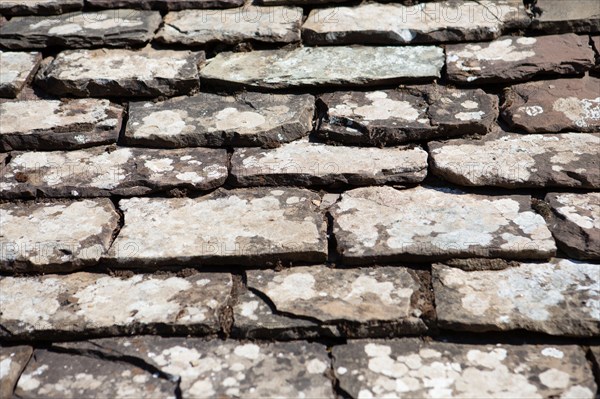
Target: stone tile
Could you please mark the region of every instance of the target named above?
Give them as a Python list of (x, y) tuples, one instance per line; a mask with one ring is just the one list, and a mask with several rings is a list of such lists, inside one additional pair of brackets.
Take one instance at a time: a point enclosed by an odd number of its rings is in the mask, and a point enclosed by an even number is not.
[(428, 166), (427, 162), (428, 154), (421, 147), (367, 148), (336, 146), (309, 142), (306, 138), (283, 145), (275, 149), (244, 148), (235, 150), (231, 159), (231, 177), (234, 184), (240, 186), (282, 185), (299, 186), (347, 184), (359, 186), (392, 183), (418, 183), (425, 179)]
[(472, 345), (438, 342), (424, 342), (418, 339), (395, 339), (391, 340), (371, 340), (351, 341), (347, 344), (333, 347), (334, 371), (340, 383), (340, 388), (355, 398), (382, 397), (472, 398), (517, 397), (539, 398), (560, 397), (594, 398), (596, 387), (591, 370), (580, 347), (573, 345)]
[(138, 333), (158, 334), (162, 333), (207, 334), (219, 331), (218, 313), (228, 300), (232, 283), (230, 273), (198, 273), (185, 277), (165, 275), (134, 275), (130, 277), (114, 277), (106, 275), (80, 272), (66, 275), (47, 275), (39, 277), (4, 277), (0, 279), (0, 297), (2, 301), (1, 335), (6, 339), (31, 340), (41, 339), (46, 340), (101, 335), (114, 335)]
[(69, 13), (54, 17), (33, 16), (29, 17), (14, 17), (0, 28), (0, 39), (5, 47), (12, 49), (24, 49), (54, 47), (77, 48), (100, 47), (134, 47), (141, 46), (150, 41), (162, 20), (160, 13), (156, 12), (120, 9), (92, 12), (83, 12)]
[(600, 132), (600, 99), (598, 95), (600, 91), (600, 79), (589, 77), (585, 77), (581, 79), (565, 79), (531, 82), (515, 85), (505, 90), (505, 102), (502, 107), (502, 118), (508, 123), (511, 128), (524, 130), (529, 133), (552, 133), (564, 131), (583, 132)]
[(370, 92), (337, 92), (325, 94), (320, 98), (325, 109), (316, 133), (317, 136), (327, 141), (339, 142), (348, 145), (367, 145), (372, 146), (395, 145), (412, 141), (423, 140), (439, 137), (450, 137), (468, 134), (486, 134), (494, 123), (498, 115), (498, 101), (496, 97), (488, 94), (481, 90), (457, 90), (435, 85), (406, 87), (396, 90), (386, 90)]
[(9, 398), (13, 397), (13, 391), (22, 373), (30, 359), (33, 352), (33, 348), (28, 346), (14, 346), (10, 347), (4, 346), (0, 346), (0, 374), (2, 377), (0, 380), (0, 397), (5, 398)]
[(476, 43), (447, 45), (446, 50), (446, 60), (448, 79), (453, 82), (478, 84), (523, 81), (540, 76), (571, 75), (582, 74), (594, 65), (594, 54), (588, 43), (588, 38), (570, 33), (562, 35), (531, 37), (503, 37), (488, 43)]
[(493, 186), (510, 188), (525, 187), (559, 187), (600, 188), (600, 162), (598, 156), (600, 152), (600, 134), (570, 133), (549, 135), (533, 134), (527, 135), (498, 132), (479, 141), (461, 139), (444, 142), (429, 142), (429, 149), (431, 157), (431, 172), (455, 184), (470, 186)]
[(129, 119), (124, 137), (124, 143), (149, 147), (170, 147), (203, 146), (215, 147), (230, 146), (253, 146), (276, 147), (283, 143), (295, 140), (307, 135), (312, 128), (312, 120), (314, 112), (314, 97), (310, 95), (279, 95), (256, 93), (245, 93), (234, 96), (223, 96), (207, 93), (200, 93), (194, 96), (173, 98), (162, 102), (131, 102), (129, 109)]
[(353, 189), (342, 194), (342, 199), (329, 210), (334, 217), (333, 230), (343, 262), (349, 264), (394, 261), (427, 260), (445, 258), (476, 257), (496, 257), (516, 259), (546, 259), (554, 255), (556, 248), (550, 232), (541, 216), (533, 212), (530, 205), (531, 197), (522, 195), (506, 196), (489, 196), (465, 193), (445, 188), (418, 187), (404, 190), (384, 186)]
[(0, 97), (5, 97), (12, 98), (16, 97), (26, 84), (30, 82), (38, 68), (41, 62), (42, 58), (41, 54), (37, 52), (12, 52), (0, 51)]
[(564, 259), (554, 259), (548, 263), (523, 263), (518, 266), (494, 271), (481, 270), (469, 272), (439, 264), (433, 266), (433, 283), (439, 327), (465, 331), (507, 331), (520, 329), (553, 335), (576, 336), (597, 336), (600, 332), (600, 265), (582, 263)]
[(48, 100), (10, 101), (0, 103), (0, 151), (21, 150), (68, 150), (112, 143), (116, 143), (121, 128), (124, 110), (121, 106), (104, 99), (79, 99), (70, 101)]
[(328, 5), (332, 3), (340, 3), (346, 0), (254, 0), (253, 3), (255, 4), (267, 6), (286, 5), (296, 5), (300, 6), (317, 5)]
[(244, 4), (244, 0), (86, 0), (87, 3), (95, 7), (104, 8), (129, 8), (142, 9), (165, 10), (203, 9), (224, 8), (240, 7)]
[(543, 11), (542, 15), (532, 21), (530, 28), (535, 31), (540, 31), (545, 33), (578, 32), (600, 32), (600, 4), (595, 0), (571, 0), (567, 3), (561, 0), (544, 0), (544, 2), (539, 4)]
[(170, 44), (199, 45), (216, 42), (228, 44), (234, 44), (249, 41), (272, 43), (286, 43), (297, 42), (301, 41), (300, 27), (302, 23), (303, 13), (302, 9), (297, 7), (257, 7), (249, 5), (239, 8), (224, 10), (189, 10), (168, 13), (165, 17), (163, 26), (157, 34), (156, 39), (161, 42)]
[(185, 263), (258, 265), (262, 262), (279, 260), (283, 262), (324, 262), (327, 255), (326, 226), (323, 216), (314, 204), (321, 199), (317, 194), (307, 190), (291, 188), (276, 189), (256, 188), (258, 189), (220, 190), (203, 197), (162, 199), (158, 198), (136, 198), (119, 201), (119, 205), (125, 216), (125, 224), (110, 251), (109, 257), (120, 264), (133, 264), (139, 267), (161, 264)]
[(309, 44), (383, 44), (428, 43), (490, 40), (496, 38), (507, 28), (525, 28), (530, 22), (522, 3), (517, 1), (503, 2), (482, 1), (482, 2), (471, 1), (459, 2), (444, 1), (426, 3), (410, 6), (395, 4), (364, 3), (359, 6), (313, 9), (302, 27), (304, 41)]
[(33, 15), (31, 14), (48, 15), (61, 14), (66, 12), (75, 11), (82, 9), (84, 4), (84, 0), (11, 0), (2, 0), (0, 3), (0, 13), (7, 16), (20, 15)]
[(549, 226), (560, 248), (569, 256), (578, 259), (591, 259), (600, 260), (600, 193), (575, 194), (571, 193), (548, 193), (545, 199), (554, 213), (549, 215), (552, 221)]
[(57, 95), (69, 94), (81, 97), (118, 96), (143, 97), (172, 96), (185, 94), (199, 87), (198, 74), (198, 64), (204, 59), (204, 52), (157, 50), (148, 47), (140, 51), (117, 49), (76, 50), (60, 52), (50, 65), (38, 74), (35, 82), (48, 92)]
[(112, 235), (117, 227), (119, 216), (109, 199), (97, 199), (72, 202), (60, 201), (48, 202), (0, 203), (0, 228), (2, 232), (2, 239), (0, 243), (0, 270), (4, 272), (38, 272), (69, 271), (95, 264), (108, 249), (112, 240)]
[(168, 150), (115, 147), (95, 147), (91, 149), (72, 151), (12, 153), (12, 160), (2, 174), (0, 198), (55, 197), (89, 197), (114, 195), (125, 196), (135, 196), (174, 189), (209, 190), (221, 186), (228, 176), (228, 155), (226, 150), (199, 148)]
[(406, 47), (304, 47), (291, 50), (267, 50), (242, 53), (220, 53), (208, 62), (199, 75), (204, 81), (220, 85), (253, 87), (265, 89), (277, 89), (298, 87), (331, 86), (370, 86), (424, 80), (432, 80), (440, 76), (440, 71), (444, 63), (442, 49), (434, 46)]

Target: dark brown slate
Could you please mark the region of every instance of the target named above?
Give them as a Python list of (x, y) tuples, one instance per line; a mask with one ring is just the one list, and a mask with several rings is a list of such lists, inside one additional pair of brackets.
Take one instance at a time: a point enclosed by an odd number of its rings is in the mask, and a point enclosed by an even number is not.
[(86, 3), (95, 7), (104, 8), (128, 8), (152, 10), (163, 10), (172, 11), (188, 9), (214, 9), (238, 7), (244, 4), (244, 0), (86, 0)]
[(7, 16), (24, 15), (50, 15), (61, 14), (67, 12), (81, 10), (84, 5), (84, 0), (4, 0), (0, 2), (0, 13)]
[(543, 10), (542, 15), (535, 18), (530, 25), (530, 29), (539, 33), (548, 34), (554, 33), (571, 32), (585, 33), (592, 32), (600, 32), (600, 3), (596, 0), (545, 0), (539, 1), (538, 6)]

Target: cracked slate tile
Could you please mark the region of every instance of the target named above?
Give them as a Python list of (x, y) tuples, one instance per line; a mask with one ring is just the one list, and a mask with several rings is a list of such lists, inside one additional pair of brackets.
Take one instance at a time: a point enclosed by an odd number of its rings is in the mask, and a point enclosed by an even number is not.
[(0, 50), (0, 97), (14, 98), (19, 94), (26, 84), (31, 81), (41, 62), (42, 58), (41, 53), (35, 52), (9, 52)]
[(439, 77), (444, 63), (443, 49), (435, 46), (385, 47), (347, 46), (349, 47), (302, 47), (291, 50), (266, 50), (241, 53), (224, 52), (209, 60), (200, 73), (202, 80), (219, 85), (250, 87), (265, 89), (275, 89), (322, 86), (361, 86), (366, 87), (384, 84), (392, 84), (413, 81), (432, 80)]
[(555, 397), (568, 398), (572, 397), (594, 399), (596, 388), (592, 372), (580, 347), (573, 345), (474, 345), (440, 342), (426, 342), (410, 338), (389, 340), (358, 340), (333, 347), (333, 369), (340, 383), (340, 388), (355, 398), (423, 397), (434, 398), (482, 398), (507, 397), (548, 398)]
[(327, 255), (326, 224), (323, 216), (313, 202), (320, 202), (320, 196), (312, 191), (294, 188), (254, 188), (256, 189), (219, 190), (200, 198), (136, 198), (121, 200), (118, 207), (124, 212), (125, 224), (112, 246), (107, 258), (119, 264), (132, 264), (138, 267), (147, 267), (164, 264), (180, 264), (184, 263), (252, 265), (279, 260), (283, 262), (324, 262)]
[(578, 259), (589, 259), (600, 260), (600, 193), (575, 194), (571, 193), (548, 193), (545, 199), (553, 211), (550, 217), (549, 226), (561, 250), (571, 257)]
[(502, 107), (502, 117), (512, 128), (521, 129), (529, 133), (552, 133), (564, 131), (585, 132), (600, 132), (600, 79), (589, 77), (585, 77), (581, 79), (565, 79), (531, 82), (515, 85), (505, 90), (505, 102)]
[(36, 76), (36, 83), (49, 93), (57, 95), (69, 94), (79, 97), (123, 96), (140, 97), (172, 96), (185, 94), (199, 87), (198, 72), (198, 64), (204, 60), (204, 51), (199, 52), (168, 50), (154, 50), (150, 46), (140, 50), (114, 49), (70, 50), (59, 53), (53, 61)]
[(463, 331), (507, 331), (520, 329), (554, 335), (582, 337), (598, 336), (600, 332), (600, 265), (579, 262), (563, 259), (554, 259), (548, 263), (523, 263), (516, 267), (511, 267), (497, 271), (480, 270), (467, 272), (440, 264), (433, 266), (433, 283), (439, 327)]
[(284, 143), (306, 136), (312, 128), (312, 121), (314, 110), (314, 97), (308, 94), (298, 95), (279, 95), (259, 93), (245, 93), (234, 96), (223, 96), (207, 93), (199, 93), (193, 96), (172, 98), (162, 102), (131, 102), (129, 109), (129, 118), (124, 137), (125, 144), (149, 147), (166, 147), (171, 148), (193, 146), (221, 147), (226, 146), (251, 146), (276, 147)]
[(572, 32), (585, 33), (600, 32), (600, 4), (595, 0), (571, 0), (567, 3), (561, 0), (545, 0), (538, 5), (543, 9), (543, 14), (532, 21), (530, 29), (546, 34), (553, 33)]
[(480, 84), (523, 81), (536, 77), (548, 75), (573, 75), (582, 74), (594, 66), (594, 52), (589, 46), (587, 37), (570, 34), (533, 37), (502, 37), (488, 43), (479, 43), (457, 44), (446, 46), (446, 61), (448, 78), (451, 82)]
[(118, 225), (119, 217), (110, 199), (95, 199), (97, 200), (0, 203), (0, 229), (2, 236), (0, 243), (0, 270), (4, 272), (47, 272), (70, 271), (95, 264), (108, 249), (112, 240), (112, 235)]
[(241, 8), (222, 10), (188, 10), (168, 13), (164, 18), (164, 24), (155, 37), (157, 41), (168, 44), (199, 45), (216, 42), (228, 44), (235, 44), (248, 41), (254, 41), (268, 43), (289, 43), (301, 41), (300, 27), (302, 23), (303, 13), (302, 9), (298, 7), (257, 7), (249, 5)]
[(100, 274), (80, 272), (64, 275), (47, 275), (36, 277), (0, 277), (0, 293), (2, 313), (0, 317), (0, 334), (4, 339), (31, 340), (50, 340), (59, 338), (144, 333), (161, 333), (210, 334), (219, 331), (218, 311), (226, 304), (230, 294), (232, 282), (230, 273), (198, 273), (185, 277), (165, 275), (147, 275), (137, 274), (130, 277), (116, 277)]
[(242, 148), (235, 150), (231, 159), (231, 175), (232, 183), (237, 186), (259, 186), (264, 185), (275, 186), (279, 185), (300, 186), (343, 184), (349, 184), (358, 186), (397, 183), (419, 183), (425, 179), (428, 166), (427, 162), (428, 154), (421, 147), (367, 148), (336, 146), (310, 142), (306, 139), (301, 139), (274, 149)]
[(146, 9), (171, 11), (189, 9), (216, 9), (238, 7), (244, 5), (244, 0), (86, 0), (86, 3), (94, 7), (103, 8), (123, 8)]
[(352, 7), (344, 7), (312, 9), (302, 28), (304, 42), (311, 45), (340, 44), (384, 44), (429, 43), (490, 40), (496, 38), (508, 28), (525, 28), (531, 21), (525, 12), (522, 1), (467, 1), (458, 3), (449, 1), (424, 3), (412, 6), (390, 3), (386, 4), (366, 3)]
[(68, 101), (49, 100), (8, 101), (0, 103), (0, 151), (23, 150), (70, 150), (99, 145), (116, 143), (121, 128), (124, 110), (121, 106), (104, 99), (77, 99)]
[(90, 197), (116, 195), (123, 196), (136, 196), (174, 189), (209, 190), (220, 187), (228, 177), (228, 155), (225, 149), (188, 148), (171, 150), (149, 149), (121, 147), (95, 147), (90, 149), (71, 151), (41, 152), (13, 152), (10, 164), (2, 172), (2, 177), (0, 198), (34, 198), (41, 195), (45, 197)]
[(490, 186), (510, 188), (529, 187), (555, 187), (600, 188), (600, 134), (575, 133), (551, 134), (532, 134), (528, 135), (507, 133), (499, 131), (478, 141), (460, 139), (443, 142), (429, 142), (432, 173), (455, 184), (470, 186)]
[(2, 0), (0, 3), (0, 13), (6, 16), (27, 15), (49, 15), (62, 14), (66, 12), (81, 10), (84, 5), (84, 0), (11, 0)]
[(330, 210), (334, 219), (333, 230), (343, 262), (349, 264), (412, 260), (419, 261), (444, 258), (481, 257), (520, 259), (547, 259), (555, 254), (556, 248), (550, 232), (541, 216), (531, 210), (531, 197), (522, 195), (502, 196), (490, 196), (466, 193), (446, 188), (419, 187), (403, 190), (386, 186), (360, 188), (344, 192), (341, 201), (337, 202)]
[(21, 345), (19, 346), (0, 346), (0, 397), (5, 398), (9, 398), (13, 397), (14, 389), (22, 373), (30, 359), (33, 352), (33, 347)]

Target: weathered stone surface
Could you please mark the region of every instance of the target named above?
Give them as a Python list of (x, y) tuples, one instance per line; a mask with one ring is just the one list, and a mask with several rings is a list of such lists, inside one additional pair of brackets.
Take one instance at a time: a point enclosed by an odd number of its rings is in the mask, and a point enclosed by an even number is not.
[(417, 187), (412, 189), (398, 190), (391, 187), (369, 187), (350, 190), (342, 194), (342, 199), (330, 209), (334, 219), (333, 230), (343, 261), (348, 264), (372, 262), (418, 260), (459, 257), (489, 257), (546, 259), (555, 254), (556, 247), (543, 218), (531, 210), (529, 196), (488, 196), (465, 193), (444, 188)]
[(199, 9), (240, 7), (244, 4), (244, 0), (86, 0), (87, 3), (95, 7), (104, 8), (125, 8), (146, 9), (169, 10)]
[(539, 31), (546, 33), (575, 32), (600, 32), (600, 4), (595, 0), (571, 0), (567, 3), (561, 0), (544, 0), (544, 2), (539, 4), (543, 11), (542, 15), (532, 21), (530, 27), (532, 30)]
[(46, 202), (0, 203), (0, 230), (2, 234), (0, 242), (0, 270), (5, 272), (34, 271), (39, 272), (68, 271), (97, 263), (100, 258), (108, 249), (111, 243), (111, 237), (118, 224), (119, 217), (109, 199), (99, 199), (70, 202)]
[(360, 186), (367, 185), (379, 185), (389, 183), (418, 183), (426, 178), (428, 165), (427, 160), (429, 154), (420, 147), (382, 148), (363, 148), (336, 146), (310, 142), (305, 138), (274, 149), (241, 148), (235, 150), (231, 159), (231, 178), (235, 185), (243, 186), (278, 185), (308, 186), (313, 185), (348, 184)]
[(592, 46), (594, 49), (596, 53), (596, 62), (595, 71), (598, 72), (600, 71), (600, 36), (593, 36), (595, 37), (591, 37)]
[(562, 35), (531, 37), (503, 37), (489, 43), (478, 43), (447, 45), (446, 50), (446, 61), (448, 77), (451, 81), (461, 83), (491, 83), (521, 81), (540, 76), (571, 75), (582, 74), (594, 65), (594, 54), (588, 43), (588, 38), (570, 33)]
[(383, 84), (391, 84), (419, 80), (432, 80), (440, 75), (440, 71), (444, 63), (442, 48), (433, 46), (397, 47), (304, 47), (291, 50), (267, 50), (242, 53), (220, 53), (208, 62), (200, 74), (202, 79), (211, 83), (252, 87), (277, 89), (295, 87), (326, 86), (371, 86)]
[(508, 27), (526, 27), (530, 22), (522, 3), (515, 1), (510, 2), (472, 1), (458, 2), (444, 1), (424, 3), (412, 6), (397, 4), (364, 3), (358, 6), (317, 9), (312, 10), (302, 28), (302, 32), (305, 42), (311, 44), (368, 44), (426, 43), (489, 40), (496, 38)]
[(494, 123), (498, 115), (498, 102), (496, 97), (487, 94), (481, 90), (457, 90), (435, 85), (429, 86), (414, 86), (400, 89), (369, 92), (336, 92), (323, 95), (319, 98), (326, 109), (316, 132), (317, 136), (328, 141), (340, 142), (346, 145), (368, 145), (372, 146), (395, 145), (411, 141), (417, 141), (440, 137), (450, 137), (468, 134), (486, 134)]
[(546, 197), (546, 201), (555, 213), (550, 215), (552, 221), (549, 226), (561, 250), (571, 257), (579, 259), (600, 259), (600, 193), (573, 194), (569, 193), (549, 193)]
[(512, 128), (521, 129), (529, 133), (552, 133), (564, 131), (600, 132), (600, 79), (589, 77), (585, 77), (581, 79), (566, 79), (532, 82), (516, 85), (505, 90), (505, 96), (506, 100), (502, 108), (502, 117)]
[(502, 331), (522, 329), (555, 335), (578, 336), (597, 336), (600, 332), (600, 265), (576, 262), (564, 259), (554, 259), (548, 263), (524, 263), (519, 266), (497, 271), (475, 271), (467, 272), (443, 265), (433, 265), (433, 284), (439, 325), (451, 329), (473, 331)]
[(5, 398), (13, 397), (13, 392), (21, 373), (29, 361), (33, 351), (33, 348), (28, 346), (17, 346), (9, 347), (1, 346), (0, 351), (0, 397)]
[(41, 54), (36, 52), (12, 52), (0, 51), (0, 97), (5, 97), (14, 98), (33, 77), (41, 62), (42, 58)]
[(12, 153), (11, 162), (2, 173), (2, 177), (0, 198), (11, 198), (36, 197), (40, 195), (47, 197), (88, 197), (113, 195), (134, 196), (173, 189), (209, 190), (223, 185), (228, 175), (228, 155), (226, 150), (199, 148), (168, 150), (144, 149), (121, 147), (97, 147), (90, 149), (74, 151)]
[(0, 279), (0, 293), (2, 313), (0, 317), (1, 335), (5, 339), (48, 339), (102, 335), (116, 335), (126, 333), (157, 333), (172, 332), (201, 334), (216, 333), (219, 329), (218, 311), (227, 303), (231, 289), (231, 275), (227, 273), (197, 273), (187, 277), (163, 275), (134, 275), (130, 277), (118, 277), (80, 272), (66, 275), (47, 275), (39, 277), (4, 277)]
[(351, 341), (347, 344), (333, 347), (334, 371), (340, 383), (340, 388), (355, 398), (425, 397), (430, 398), (528, 398), (573, 397), (590, 399), (594, 398), (596, 387), (591, 370), (580, 347), (573, 345), (471, 345), (437, 342), (427, 343), (417, 339), (403, 339), (380, 341)]
[(592, 355), (594, 361), (596, 365), (596, 367), (600, 367), (600, 345), (594, 345), (590, 347), (590, 351)]
[(80, 12), (64, 14), (56, 17), (43, 17), (39, 16), (27, 17), (14, 17), (0, 28), (0, 38), (3, 46), (12, 49), (44, 48), (50, 46), (73, 48), (84, 48), (96, 46), (107, 47), (141, 46), (150, 41), (162, 20), (160, 13), (156, 12), (119, 9), (94, 12)]
[(268, 6), (281, 5), (296, 5), (300, 6), (315, 5), (327, 5), (331, 3), (337, 3), (344, 2), (344, 0), (254, 0), (253, 3), (255, 4)]
[(282, 43), (299, 42), (301, 38), (300, 27), (302, 23), (303, 13), (302, 9), (297, 7), (257, 7), (249, 5), (239, 8), (219, 11), (213, 10), (188, 10), (170, 13), (165, 16), (163, 26), (157, 34), (156, 39), (161, 42), (171, 44), (197, 45), (216, 42), (231, 44), (247, 41), (252, 41), (272, 43)]
[(29, 15), (33, 14), (48, 15), (60, 14), (71, 11), (76, 11), (82, 9), (84, 4), (84, 0), (4, 0), (0, 0), (0, 13), (7, 16), (20, 15)]
[(171, 96), (184, 94), (199, 87), (198, 74), (198, 63), (204, 59), (204, 52), (157, 50), (148, 47), (140, 51), (117, 49), (77, 50), (60, 52), (52, 63), (37, 76), (36, 83), (50, 93), (58, 95), (70, 94), (81, 97), (118, 96), (144, 97)]
[[(185, 263), (256, 265), (260, 262), (273, 261), (323, 262), (327, 254), (326, 225), (321, 214), (316, 211), (313, 201), (318, 203), (320, 197), (311, 191), (292, 188), (274, 189), (256, 188), (258, 189), (219, 190), (207, 196), (194, 199), (188, 198), (163, 199), (157, 198), (136, 198), (120, 201), (119, 205), (125, 216), (125, 224), (110, 251), (109, 257), (120, 263), (134, 264), (138, 267), (160, 264)], [(127, 250), (135, 247), (135, 251)]]
[(80, 99), (68, 101), (49, 100), (9, 101), (0, 103), (0, 151), (21, 150), (68, 150), (112, 143), (116, 142), (121, 128), (124, 109), (122, 107), (103, 99)]
[(479, 141), (458, 139), (445, 142), (429, 142), (432, 173), (456, 184), (471, 186), (495, 186), (511, 188), (522, 187), (565, 187), (600, 188), (600, 134), (573, 133), (555, 134), (535, 134), (527, 135), (498, 132)]
[(180, 97), (169, 99), (163, 102), (130, 102), (128, 125), (123, 138), (126, 144), (150, 147), (175, 147), (198, 146), (220, 147), (225, 146), (252, 146), (275, 147), (282, 143), (292, 141), (307, 135), (312, 128), (312, 119), (314, 112), (314, 97), (310, 95), (279, 95), (256, 93), (245, 93), (234, 96), (223, 96), (207, 93), (200, 93), (190, 97)]

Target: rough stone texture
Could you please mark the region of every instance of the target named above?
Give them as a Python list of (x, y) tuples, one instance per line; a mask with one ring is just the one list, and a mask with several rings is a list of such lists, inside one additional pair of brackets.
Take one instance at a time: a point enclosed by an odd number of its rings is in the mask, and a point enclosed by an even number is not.
[(317, 136), (327, 141), (340, 142), (346, 145), (368, 145), (372, 146), (395, 145), (412, 141), (418, 141), (442, 137), (450, 137), (468, 134), (486, 134), (494, 123), (498, 115), (498, 102), (496, 97), (487, 94), (481, 90), (457, 90), (435, 85), (406, 87), (396, 90), (389, 90), (369, 92), (337, 92), (326, 94), (320, 97), (324, 109), (316, 132)]
[(332, 352), (334, 360), (333, 369), (340, 383), (340, 388), (355, 398), (423, 397), (432, 398), (547, 398), (552, 397), (594, 399), (596, 387), (592, 372), (580, 347), (573, 345), (472, 345), (438, 342), (427, 343), (417, 339), (397, 339), (382, 341), (351, 341), (345, 345), (334, 346)]
[(597, 0), (570, 0), (566, 3), (561, 0), (545, 0), (538, 5), (543, 9), (543, 14), (531, 22), (530, 29), (546, 33), (575, 32), (600, 32), (600, 5)]
[(283, 143), (295, 140), (307, 135), (312, 128), (312, 119), (314, 112), (314, 97), (310, 95), (279, 95), (256, 93), (245, 93), (234, 96), (223, 96), (207, 93), (200, 93), (191, 97), (179, 97), (160, 102), (136, 102), (130, 103), (128, 124), (124, 137), (125, 144), (151, 147), (175, 147), (198, 146), (220, 147), (225, 146), (253, 146), (276, 147)]
[(253, 3), (255, 4), (267, 6), (284, 5), (296, 5), (300, 6), (317, 5), (327, 5), (331, 3), (338, 3), (346, 1), (344, 0), (254, 0)]
[(579, 336), (597, 336), (600, 332), (600, 265), (577, 262), (564, 259), (555, 259), (548, 263), (524, 263), (517, 267), (511, 267), (498, 271), (475, 271), (467, 272), (443, 265), (433, 265), (433, 284), (436, 301), (436, 309), (440, 326), (452, 329), (471, 331), (504, 331), (522, 329), (554, 335)]
[(245, 2), (242, 0), (86, 0), (87, 3), (95, 7), (104, 8), (125, 8), (146, 9), (169, 10), (198, 9), (221, 8), (229, 8), (242, 6)]
[(0, 51), (0, 97), (7, 97), (12, 98), (16, 97), (26, 84), (30, 82), (38, 68), (41, 62), (42, 58), (41, 54), (36, 52), (12, 52)]
[(0, 397), (5, 398), (13, 397), (13, 392), (21, 373), (26, 366), (33, 352), (33, 348), (28, 346), (16, 346), (10, 347), (0, 346)]
[(254, 41), (270, 43), (284, 43), (299, 42), (301, 38), (300, 27), (302, 23), (303, 13), (302, 8), (292, 7), (266, 7), (244, 6), (246, 7), (219, 11), (213, 10), (190, 10), (168, 13), (164, 19), (164, 25), (157, 34), (156, 39), (161, 42), (171, 44), (196, 45), (217, 42), (228, 44), (234, 44), (246, 41)]
[(50, 339), (99, 335), (117, 335), (127, 333), (174, 333), (199, 334), (216, 333), (219, 329), (218, 311), (227, 303), (232, 283), (229, 273), (197, 273), (187, 277), (180, 277), (165, 275), (134, 275), (130, 277), (117, 277), (82, 272), (64, 275), (47, 275), (40, 277), (4, 277), (0, 279), (0, 293), (2, 313), (0, 317), (1, 335), (4, 339), (30, 340), (35, 339)]
[(121, 128), (124, 111), (122, 107), (103, 99), (80, 99), (68, 101), (48, 100), (12, 101), (0, 103), (0, 151), (21, 150), (68, 150), (112, 143), (116, 142)]
[(214, 58), (208, 61), (206, 66), (201, 70), (201, 78), (205, 81), (218, 84), (237, 85), (267, 89), (276, 89), (296, 87), (325, 86), (369, 86), (419, 80), (432, 80), (440, 75), (440, 71), (444, 63), (442, 48), (433, 46), (397, 47), (304, 47), (291, 50), (267, 50), (242, 53), (220, 53)]
[(525, 187), (559, 187), (600, 188), (600, 134), (573, 133), (555, 134), (535, 134), (527, 135), (498, 132), (479, 141), (458, 139), (445, 142), (430, 142), (431, 172), (455, 184), (470, 186), (494, 186), (510, 188)]
[(223, 185), (228, 175), (228, 155), (226, 150), (200, 148), (169, 150), (103, 147), (97, 147), (90, 149), (74, 151), (12, 153), (11, 162), (2, 173), (0, 198), (11, 198), (36, 197), (40, 195), (47, 197), (88, 197), (113, 195), (134, 196), (173, 189), (209, 190)]
[(306, 138), (282, 146), (276, 149), (235, 149), (231, 161), (231, 178), (235, 185), (243, 186), (280, 185), (306, 186), (315, 185), (348, 184), (359, 186), (368, 185), (379, 185), (389, 183), (418, 183), (425, 179), (428, 166), (427, 162), (428, 154), (421, 147), (379, 148), (363, 148), (336, 146), (309, 142)]
[(600, 367), (600, 345), (594, 345), (590, 347), (590, 351), (592, 355), (594, 361), (597, 368)]
[(595, 50), (596, 54), (596, 65), (594, 69), (596, 73), (600, 72), (600, 36), (593, 36), (595, 37), (591, 37), (591, 39), (592, 45)]
[(84, 48), (96, 46), (109, 47), (141, 46), (150, 41), (162, 20), (160, 13), (156, 12), (120, 9), (94, 12), (81, 12), (65, 14), (53, 18), (37, 16), (13, 18), (0, 28), (0, 38), (3, 46), (12, 49), (44, 48), (50, 46), (73, 48)]
[(588, 43), (589, 38), (570, 33), (562, 35), (531, 37), (503, 37), (488, 43), (478, 43), (447, 45), (446, 50), (446, 61), (448, 77), (452, 82), (477, 84), (522, 81), (541, 76), (570, 75), (581, 74), (590, 69), (594, 64), (594, 54)]
[(275, 189), (257, 188), (258, 189), (219, 190), (207, 196), (194, 199), (188, 198), (163, 199), (157, 198), (136, 198), (120, 201), (119, 205), (125, 216), (125, 224), (110, 251), (109, 257), (120, 263), (134, 264), (138, 267), (160, 264), (189, 263), (218, 264), (239, 264), (257, 266), (261, 262), (271, 261), (324, 262), (327, 254), (326, 227), (323, 216), (314, 209), (321, 198), (311, 191), (292, 188)]
[(600, 259), (600, 193), (573, 194), (569, 193), (549, 193), (546, 197), (546, 201), (550, 206), (554, 213), (550, 215), (551, 219), (549, 226), (558, 244), (559, 248), (571, 257), (578, 259)]
[(69, 271), (97, 263), (100, 258), (109, 248), (112, 235), (118, 224), (119, 217), (109, 199), (100, 199), (71, 202), (46, 202), (0, 203), (0, 230), (2, 234), (0, 242), (0, 270), (4, 272), (30, 271), (35, 272)]
[(304, 42), (311, 44), (384, 44), (425, 43), (490, 40), (496, 38), (507, 28), (524, 28), (530, 23), (522, 3), (515, 1), (509, 2), (473, 1), (457, 2), (445, 1), (425, 3), (412, 6), (393, 4), (366, 3), (353, 7), (344, 7), (317, 9), (312, 10), (302, 28)]
[(62, 14), (66, 12), (79, 10), (83, 8), (84, 0), (11, 0), (0, 0), (0, 13), (7, 16), (20, 15), (29, 15), (33, 14), (46, 15)]
[(529, 196), (488, 196), (465, 193), (444, 188), (418, 187), (400, 191), (390, 187), (368, 187), (346, 191), (340, 200), (330, 210), (334, 219), (333, 230), (342, 259), (347, 264), (390, 261), (423, 260), (458, 257), (493, 257), (546, 259), (555, 254), (555, 244), (543, 218), (531, 210)]
[(532, 82), (516, 85), (505, 90), (505, 102), (502, 108), (502, 117), (512, 128), (524, 130), (529, 133), (539, 133), (568, 131), (595, 132), (600, 132), (600, 79), (589, 77), (585, 77), (581, 79), (566, 79)]
[(50, 93), (57, 95), (69, 94), (81, 97), (118, 96), (143, 97), (172, 96), (184, 94), (199, 87), (198, 74), (198, 64), (204, 59), (204, 52), (157, 50), (148, 47), (140, 51), (117, 49), (77, 50), (60, 52), (50, 65), (39, 73), (35, 82)]

